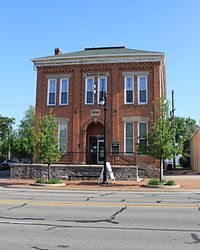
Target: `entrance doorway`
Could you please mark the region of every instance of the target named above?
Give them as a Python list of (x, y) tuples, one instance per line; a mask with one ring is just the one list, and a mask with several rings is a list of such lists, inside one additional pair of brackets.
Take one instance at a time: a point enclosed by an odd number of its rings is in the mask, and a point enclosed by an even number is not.
[(86, 156), (86, 160), (87, 164), (102, 164), (104, 160), (104, 138), (103, 134), (104, 128), (102, 124), (98, 122), (94, 123), (92, 123), (88, 126), (87, 130), (86, 151), (87, 151)]
[(100, 135), (98, 136), (90, 136), (89, 143), (89, 149), (88, 156), (89, 164), (102, 164), (104, 159), (104, 140), (102, 136)]

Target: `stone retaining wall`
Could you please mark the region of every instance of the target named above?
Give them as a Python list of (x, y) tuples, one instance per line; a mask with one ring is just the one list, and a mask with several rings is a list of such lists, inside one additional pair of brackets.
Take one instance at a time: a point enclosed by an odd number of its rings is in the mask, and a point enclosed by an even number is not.
[[(95, 166), (75, 166), (57, 165), (57, 164), (51, 166), (50, 172), (52, 177), (56, 177), (64, 179), (69, 179), (74, 180), (79, 179), (86, 180), (90, 179), (94, 180), (98, 180), (100, 176), (103, 167), (99, 165)], [(137, 177), (142, 178), (146, 177), (151, 178), (159, 177), (159, 169), (154, 166), (139, 167), (138, 172), (137, 171), (137, 167), (133, 166), (112, 166), (113, 173), (116, 180), (137, 180)], [(16, 179), (36, 179), (41, 177), (43, 178), (47, 178), (47, 172), (48, 170), (47, 165), (37, 164), (16, 164), (11, 166), (10, 177)]]

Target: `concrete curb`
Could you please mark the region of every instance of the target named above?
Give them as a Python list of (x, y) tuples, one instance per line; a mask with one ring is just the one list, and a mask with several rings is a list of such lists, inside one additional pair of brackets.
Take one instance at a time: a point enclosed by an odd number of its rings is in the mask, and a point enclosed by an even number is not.
[(66, 186), (66, 183), (51, 184), (46, 184), (36, 183), (32, 183), (28, 185), (32, 186), (45, 187), (61, 187)]
[(176, 185), (170, 185), (172, 186), (164, 185), (144, 185), (144, 187), (150, 188), (154, 188), (169, 189), (174, 189), (179, 188), (182, 186), (178, 184)]

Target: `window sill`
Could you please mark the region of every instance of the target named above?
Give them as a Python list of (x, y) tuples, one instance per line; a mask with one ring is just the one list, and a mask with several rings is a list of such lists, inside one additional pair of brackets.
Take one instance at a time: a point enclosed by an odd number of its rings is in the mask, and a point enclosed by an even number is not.
[(148, 102), (144, 103), (138, 103), (138, 105), (148, 105)]
[(131, 153), (124, 153), (124, 156), (135, 156), (135, 152)]

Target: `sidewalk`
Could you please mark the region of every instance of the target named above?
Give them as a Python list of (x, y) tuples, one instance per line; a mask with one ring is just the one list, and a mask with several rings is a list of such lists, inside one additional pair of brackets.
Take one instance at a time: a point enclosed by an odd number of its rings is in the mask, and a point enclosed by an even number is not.
[(34, 180), (21, 180), (2, 178), (0, 180), (0, 187), (21, 188), (47, 189), (66, 190), (101, 190), (132, 191), (138, 191), (136, 192), (150, 191), (200, 191), (200, 175), (196, 174), (197, 175), (176, 175), (164, 176), (167, 180), (171, 179), (176, 180), (174, 181), (182, 187), (178, 188), (171, 188), (173, 187), (165, 188), (151, 188), (144, 186), (148, 183), (148, 179), (143, 179), (137, 182), (135, 181), (117, 181), (113, 183), (109, 182), (108, 181), (108, 185), (104, 186), (100, 185), (97, 181), (66, 181), (66, 186), (60, 187), (43, 187), (33, 186)]

